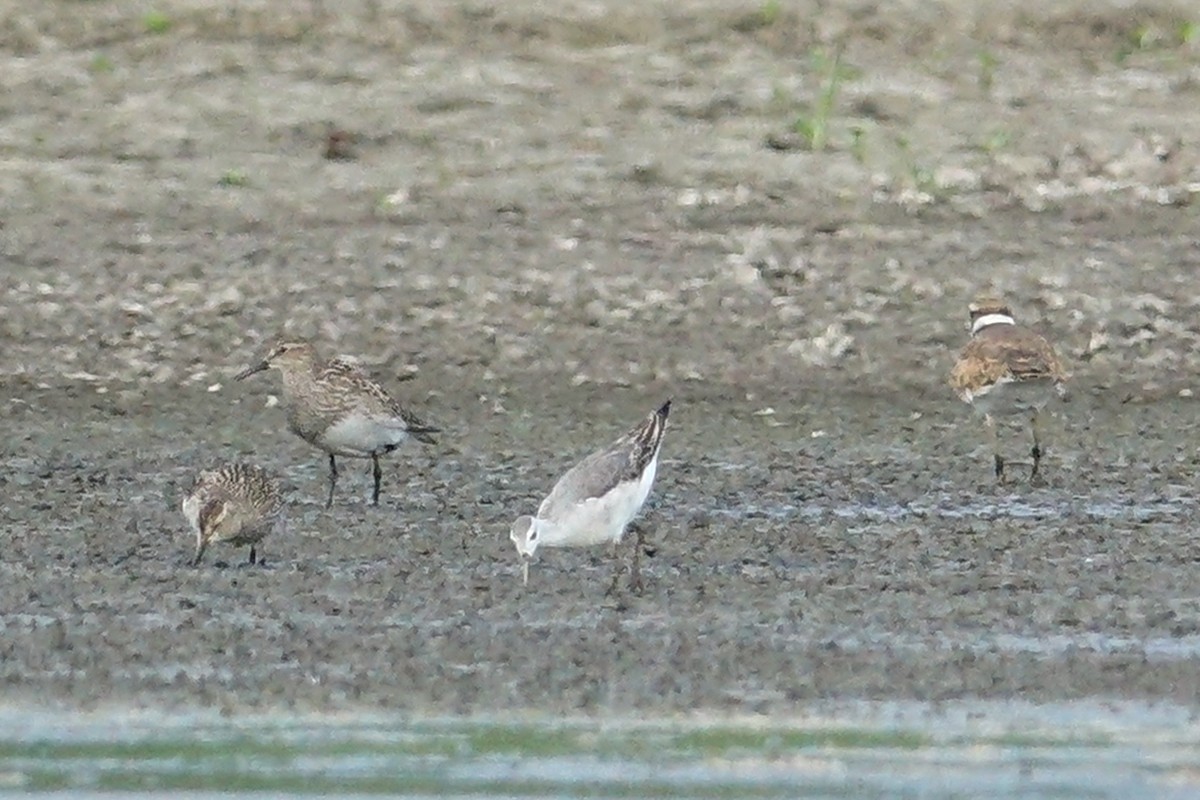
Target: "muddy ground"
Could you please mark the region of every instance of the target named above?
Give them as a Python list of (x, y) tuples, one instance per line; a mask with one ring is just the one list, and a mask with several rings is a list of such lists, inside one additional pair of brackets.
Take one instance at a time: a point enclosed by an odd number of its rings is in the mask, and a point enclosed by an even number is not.
[[(1196, 406), (1200, 169), (1200, 20), (1186, 2), (734, 3), (363, 3), (178, 2), (161, 14), (150, 4), (5, 1), (0, 8), (0, 286), (0, 621), (4, 702), (332, 709), (666, 711), (707, 709), (786, 713), (814, 698), (1130, 697), (1200, 704), (1200, 621)], [(369, 507), (369, 465), (347, 461), (335, 509), (323, 510), (324, 458), (285, 432), (276, 376), (230, 381), (267, 338), (285, 330), (315, 337), (328, 352), (358, 353), (396, 394), (447, 431), (437, 448), (409, 447), (386, 460), (384, 506)], [(506, 530), (574, 459), (632, 424), (668, 395), (676, 399), (657, 486), (641, 523), (656, 552), (643, 561), (645, 591), (605, 596), (613, 561), (609, 552), (545, 552), (523, 588)], [(1050, 425), (1046, 486), (994, 485), (980, 425), (944, 386), (972, 294), (986, 287), (1007, 293), (1021, 316), (1057, 341), (1074, 374), (1072, 399)], [(266, 543), (267, 568), (239, 567), (245, 552), (218, 548), (195, 570), (177, 496), (198, 468), (238, 456), (275, 469), (289, 489), (291, 530)], [(814, 151), (796, 119), (826, 123), (827, 145)], [(813, 111), (836, 69), (831, 112)], [(1028, 448), (1021, 430), (1005, 440), (1014, 459)]]

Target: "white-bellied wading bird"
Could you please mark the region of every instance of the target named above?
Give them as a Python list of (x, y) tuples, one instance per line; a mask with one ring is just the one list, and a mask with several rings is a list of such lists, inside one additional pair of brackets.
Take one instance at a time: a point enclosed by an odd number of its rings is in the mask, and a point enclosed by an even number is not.
[(1066, 399), (1065, 383), (1068, 378), (1054, 349), (1046, 338), (1027, 328), (1017, 325), (1007, 304), (995, 297), (982, 296), (969, 305), (971, 338), (951, 372), (950, 385), (962, 399), (983, 414), (993, 452), (995, 476), (1004, 482), (1005, 461), (1000, 452), (995, 417), (1029, 416), (1033, 441), (1031, 451), (1032, 462), (1030, 481), (1038, 478), (1041, 459), (1045, 454), (1039, 435), (1039, 413), (1053, 398)]
[(273, 368), (281, 371), (288, 426), (299, 437), (328, 453), (330, 472), (327, 508), (332, 505), (338, 474), (336, 456), (370, 458), (373, 463), (374, 484), (372, 502), (378, 506), (382, 476), (380, 456), (394, 450), (410, 437), (427, 444), (434, 444), (439, 430), (422, 422), (416, 415), (403, 407), (369, 376), (356, 359), (341, 355), (327, 361), (319, 358), (312, 344), (303, 340), (287, 340), (274, 345), (260, 362), (240, 372), (234, 379), (241, 380), (258, 372)]
[(192, 565), (198, 565), (209, 543), (222, 542), (250, 546), (249, 564), (257, 563), (256, 545), (268, 534), (283, 528), (285, 524), (282, 498), (278, 485), (263, 468), (247, 464), (236, 463), (222, 465), (214, 469), (201, 471), (182, 503), (182, 511), (196, 536), (196, 547)]
[[(540, 547), (586, 546), (607, 543), (618, 544), (628, 526), (646, 501), (656, 476), (658, 460), (671, 404), (670, 399), (637, 426), (606, 447), (584, 458), (561, 477), (539, 507), (536, 516), (522, 515), (511, 526), (510, 536), (522, 560), (522, 581), (528, 583), (529, 562)], [(631, 585), (640, 586), (638, 559), (642, 544), (640, 530), (631, 571)], [(621, 570), (618, 562), (613, 584), (614, 589)]]

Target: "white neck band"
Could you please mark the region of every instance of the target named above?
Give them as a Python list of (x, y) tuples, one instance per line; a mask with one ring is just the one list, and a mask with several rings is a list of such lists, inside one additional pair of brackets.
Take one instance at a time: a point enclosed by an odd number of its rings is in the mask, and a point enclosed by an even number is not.
[(1015, 325), (1014, 318), (1006, 314), (998, 313), (993, 313), (984, 315), (978, 318), (973, 322), (971, 330), (973, 335), (985, 327), (997, 324)]

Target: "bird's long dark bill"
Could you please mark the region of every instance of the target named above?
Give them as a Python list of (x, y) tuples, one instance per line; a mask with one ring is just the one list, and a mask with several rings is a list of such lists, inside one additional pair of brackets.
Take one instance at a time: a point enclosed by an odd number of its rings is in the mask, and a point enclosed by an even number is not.
[(236, 375), (234, 379), (239, 381), (259, 372), (267, 370), (270, 367), (266, 361), (263, 361), (246, 369)]

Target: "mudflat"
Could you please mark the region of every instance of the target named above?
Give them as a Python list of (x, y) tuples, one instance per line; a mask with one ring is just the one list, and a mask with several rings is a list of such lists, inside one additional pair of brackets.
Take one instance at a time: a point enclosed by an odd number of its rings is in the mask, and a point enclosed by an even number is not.
[[(1197, 502), (1198, 235), (1200, 62), (1194, 10), (1185, 3), (770, 3), (507, 3), (365, 2), (294, 4), (192, 0), (151, 15), (114, 3), (0, 4), (0, 173), (3, 294), (0, 298), (0, 700), (86, 707), (108, 704), (280, 710), (398, 709), (437, 713), (742, 711), (786, 714), (816, 699), (1121, 698), (1200, 703), (1200, 507)], [(324, 510), (325, 457), (286, 432), (276, 375), (230, 380), (275, 334), (309, 335), (328, 353), (357, 353), (386, 387), (445, 432), (435, 448), (412, 444), (386, 458), (382, 506), (369, 506), (370, 462), (344, 461), (336, 506)], [(1072, 395), (1046, 427), (1045, 485), (995, 485), (981, 423), (945, 386), (975, 292), (1004, 292), (1019, 317), (1054, 340), (1072, 372)], [(542, 551), (526, 587), (507, 530), (575, 459), (628, 428), (668, 397), (675, 399), (656, 486), (639, 524), (654, 548), (642, 561), (645, 590), (605, 595), (614, 565), (632, 550)], [(266, 568), (240, 566), (245, 551), (215, 546), (198, 569), (177, 501), (196, 470), (237, 457), (271, 468), (288, 489), (290, 530), (263, 543)], [(1003, 439), (1012, 461), (1028, 454), (1028, 433), (1015, 427)]]

